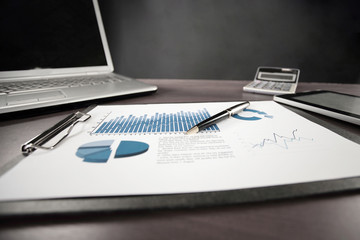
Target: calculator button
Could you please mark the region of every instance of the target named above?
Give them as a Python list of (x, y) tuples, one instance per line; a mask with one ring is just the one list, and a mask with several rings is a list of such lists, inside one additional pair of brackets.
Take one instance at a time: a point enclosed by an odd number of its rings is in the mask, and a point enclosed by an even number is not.
[(255, 82), (251, 82), (248, 86), (247, 84), (247, 87), (251, 87), (252, 88), (259, 84), (260, 83), (253, 81)]
[(284, 85), (282, 88), (283, 91), (289, 91), (291, 87), (291, 84), (287, 84), (289, 83), (285, 84)]
[(264, 88), (264, 86), (268, 83), (266, 82), (261, 82), (260, 84), (255, 87), (260, 88)]
[(284, 84), (278, 83), (276, 84), (275, 85), (273, 89), (277, 90), (281, 90), (283, 85)]
[(273, 89), (276, 83), (274, 82), (269, 82), (268, 87), (268, 89)]

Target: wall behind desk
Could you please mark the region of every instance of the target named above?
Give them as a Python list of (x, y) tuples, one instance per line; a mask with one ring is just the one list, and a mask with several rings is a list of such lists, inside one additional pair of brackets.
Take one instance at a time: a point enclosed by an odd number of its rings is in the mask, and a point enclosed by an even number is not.
[(299, 1), (277, 0), (114, 0), (100, 0), (100, 5), (116, 72), (138, 78), (181, 78), (204, 79), (231, 79), (246, 80), (253, 79), (257, 66), (275, 66), (301, 68), (300, 82), (323, 82), (360, 83), (360, 1), (356, 0), (332, 1), (310, 0)]

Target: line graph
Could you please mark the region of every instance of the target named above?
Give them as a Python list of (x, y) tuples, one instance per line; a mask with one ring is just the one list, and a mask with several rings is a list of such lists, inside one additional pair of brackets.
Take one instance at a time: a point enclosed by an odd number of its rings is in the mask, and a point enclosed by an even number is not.
[(297, 135), (298, 130), (296, 129), (294, 130), (293, 130), (290, 137), (288, 136), (283, 136), (276, 133), (274, 133), (272, 134), (272, 138), (264, 138), (260, 143), (253, 145), (253, 148), (262, 148), (266, 146), (267, 145), (272, 145), (285, 149), (289, 149), (289, 144), (292, 143), (298, 143), (302, 141), (311, 141), (315, 140), (313, 138), (309, 138), (298, 136)]

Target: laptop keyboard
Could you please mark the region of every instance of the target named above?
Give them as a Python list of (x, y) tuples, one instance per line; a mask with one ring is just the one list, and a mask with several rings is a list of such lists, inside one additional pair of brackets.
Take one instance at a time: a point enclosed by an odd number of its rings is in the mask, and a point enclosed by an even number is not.
[(91, 86), (116, 82), (121, 82), (122, 80), (113, 76), (87, 76), (83, 77), (62, 78), (39, 80), (35, 80), (20, 82), (10, 82), (0, 83), (0, 93), (12, 93), (25, 92), (33, 90), (43, 90), (52, 89), (67, 88), (76, 87)]

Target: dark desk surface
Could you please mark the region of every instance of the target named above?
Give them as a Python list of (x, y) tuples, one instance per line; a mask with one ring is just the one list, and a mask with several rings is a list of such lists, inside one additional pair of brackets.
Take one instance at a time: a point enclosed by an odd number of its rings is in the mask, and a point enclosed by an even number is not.
[[(156, 210), (67, 215), (63, 216), (54, 215), (20, 218), (0, 219), (0, 239), (153, 239), (305, 239), (359, 239), (360, 233), (360, 191), (353, 191), (344, 193), (330, 194), (309, 197), (216, 207), (167, 210)], [(242, 87), (248, 82), (244, 81), (187, 80), (160, 80), (148, 79), (143, 81), (157, 85), (160, 89), (155, 94), (111, 102), (105, 104), (127, 104), (183, 102), (226, 101), (253, 100), (272, 100), (271, 96), (261, 95), (242, 92)], [(0, 122), (0, 157), (0, 168), (8, 163), (11, 159), (20, 154), (19, 146), (24, 142), (61, 119), (74, 110), (68, 109), (60, 112)], [(300, 83), (297, 92), (317, 89), (332, 90), (356, 95), (360, 95), (360, 84), (346, 84)], [(340, 133), (345, 132), (357, 139), (360, 135), (360, 128), (356, 126), (315, 114), (310, 114), (323, 123), (334, 128)]]

